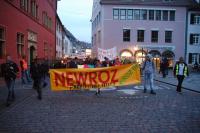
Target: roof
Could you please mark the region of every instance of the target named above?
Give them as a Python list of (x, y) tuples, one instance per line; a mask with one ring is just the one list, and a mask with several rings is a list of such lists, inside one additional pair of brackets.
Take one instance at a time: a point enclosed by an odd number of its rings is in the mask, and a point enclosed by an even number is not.
[(197, 1), (196, 3), (195, 0), (173, 0), (168, 2), (164, 0), (101, 0), (100, 3), (104, 5), (106, 4), (107, 5), (112, 5), (110, 4), (115, 5), (145, 5), (160, 6), (193, 6), (197, 5)]

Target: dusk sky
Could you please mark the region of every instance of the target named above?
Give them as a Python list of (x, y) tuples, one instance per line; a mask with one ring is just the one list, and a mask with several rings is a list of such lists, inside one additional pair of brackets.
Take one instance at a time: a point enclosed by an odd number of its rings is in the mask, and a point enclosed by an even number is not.
[(91, 23), (90, 21), (92, 13), (92, 0), (60, 0), (62, 1), (58, 1), (58, 7), (57, 11), (60, 18), (63, 24), (78, 40), (82, 41), (91, 42)]

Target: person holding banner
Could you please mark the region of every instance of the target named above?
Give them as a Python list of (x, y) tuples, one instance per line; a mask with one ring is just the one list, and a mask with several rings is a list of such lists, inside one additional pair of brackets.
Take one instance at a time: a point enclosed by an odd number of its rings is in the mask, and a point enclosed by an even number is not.
[[(100, 60), (96, 60), (95, 64), (95, 68), (100, 68), (102, 66)], [(100, 88), (97, 88), (95, 95), (99, 95), (98, 94), (100, 95)]]
[(104, 57), (105, 61), (102, 62), (102, 67), (107, 67), (112, 66), (112, 65), (108, 58), (106, 57)]
[(156, 94), (153, 89), (153, 78), (155, 71), (155, 67), (154, 63), (151, 58), (151, 55), (149, 54), (147, 54), (145, 58), (145, 60), (142, 66), (142, 69), (144, 73), (144, 92), (145, 94), (147, 90), (147, 86), (148, 82), (150, 82), (151, 94)]

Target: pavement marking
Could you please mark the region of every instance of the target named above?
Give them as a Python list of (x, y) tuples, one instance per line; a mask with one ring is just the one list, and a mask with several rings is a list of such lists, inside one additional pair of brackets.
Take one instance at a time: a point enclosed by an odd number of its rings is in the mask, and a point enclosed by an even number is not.
[(144, 95), (146, 96), (132, 96), (124, 97), (120, 97), (120, 99), (137, 99), (148, 98), (148, 96)]
[[(102, 88), (99, 90), (104, 91), (111, 91), (116, 90), (116, 87), (110, 87), (108, 88)], [(88, 90), (92, 91), (96, 91), (98, 89), (96, 88), (93, 88)]]
[(125, 93), (126, 94), (133, 95), (137, 94), (135, 93), (139, 91), (137, 90), (127, 89), (123, 89), (121, 90), (117, 90), (117, 91)]
[[(156, 90), (161, 89), (171, 89), (169, 87), (158, 85), (159, 86), (155, 86), (152, 88)], [(135, 86), (134, 88), (139, 90), (143, 90), (144, 88), (144, 86), (142, 85), (138, 86)], [(150, 90), (150, 87), (148, 85), (147, 88), (148, 89)]]

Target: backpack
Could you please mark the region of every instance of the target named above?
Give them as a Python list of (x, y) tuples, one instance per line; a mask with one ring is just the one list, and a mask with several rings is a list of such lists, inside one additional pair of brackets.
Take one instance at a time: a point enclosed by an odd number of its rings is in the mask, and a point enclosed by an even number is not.
[(17, 74), (19, 70), (18, 66), (13, 62), (8, 62), (10, 63), (6, 63), (2, 65), (3, 69), (2, 67), (3, 71), (3, 74), (6, 79), (16, 79), (17, 75)]

